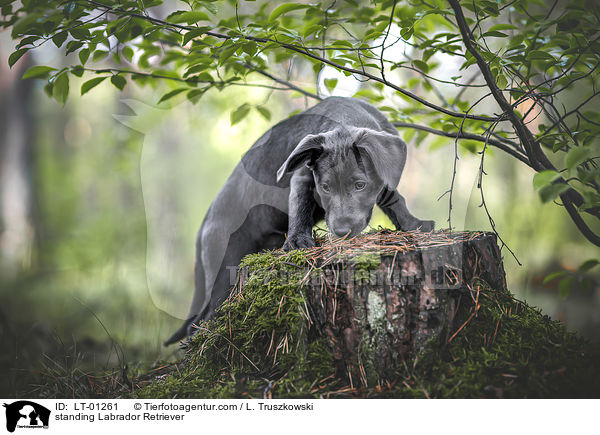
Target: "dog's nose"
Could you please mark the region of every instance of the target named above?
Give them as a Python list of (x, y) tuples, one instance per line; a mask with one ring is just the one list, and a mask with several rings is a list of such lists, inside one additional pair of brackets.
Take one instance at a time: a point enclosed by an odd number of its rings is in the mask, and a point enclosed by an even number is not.
[(351, 232), (351, 227), (349, 226), (343, 226), (339, 227), (335, 227), (333, 231), (334, 233), (337, 237), (341, 237), (345, 236)]

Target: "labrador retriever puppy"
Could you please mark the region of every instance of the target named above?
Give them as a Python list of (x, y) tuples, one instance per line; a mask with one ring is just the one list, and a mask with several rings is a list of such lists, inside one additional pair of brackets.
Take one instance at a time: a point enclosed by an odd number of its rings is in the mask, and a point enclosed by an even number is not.
[(312, 236), (313, 225), (324, 218), (330, 231), (336, 237), (354, 237), (368, 225), (375, 204), (384, 211), (398, 230), (413, 230), (432, 231), (434, 221), (421, 221), (408, 211), (404, 198), (396, 191), (406, 160), (406, 145), (399, 137), (396, 130), (374, 106), (354, 98), (330, 97), (302, 113), (280, 122), (256, 141), (237, 166), (211, 205), (196, 238), (195, 292), (189, 317), (165, 344), (171, 344), (193, 333), (194, 323), (208, 319), (230, 294), (237, 266), (245, 255), (267, 249), (298, 249), (316, 246)]

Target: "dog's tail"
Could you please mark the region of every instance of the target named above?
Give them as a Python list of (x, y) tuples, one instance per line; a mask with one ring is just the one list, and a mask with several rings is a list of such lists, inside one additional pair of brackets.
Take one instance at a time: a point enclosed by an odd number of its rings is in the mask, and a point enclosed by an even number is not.
[(169, 339), (164, 342), (165, 347), (172, 344), (190, 335), (194, 335), (194, 330), (193, 325), (201, 320), (204, 320), (209, 310), (210, 302), (205, 300), (206, 298), (204, 269), (201, 260), (201, 246), (200, 241), (201, 239), (202, 227), (198, 233), (196, 241), (196, 261), (194, 274), (195, 282), (195, 290), (189, 317), (184, 323)]
[(192, 316), (186, 320), (182, 326), (168, 339), (164, 343), (164, 347), (172, 344), (183, 339), (188, 336), (193, 335), (194, 331), (194, 324), (195, 324), (204, 319), (205, 314), (208, 308), (208, 304), (207, 306), (200, 314)]
[(168, 346), (184, 338), (188, 335), (188, 329), (194, 322), (196, 315), (187, 319), (184, 323), (171, 337), (164, 342), (164, 346)]

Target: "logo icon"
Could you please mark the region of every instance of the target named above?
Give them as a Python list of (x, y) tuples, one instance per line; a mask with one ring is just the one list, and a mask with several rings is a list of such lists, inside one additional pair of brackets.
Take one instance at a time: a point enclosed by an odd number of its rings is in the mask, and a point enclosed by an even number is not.
[(14, 432), (16, 427), (23, 428), (48, 428), (50, 414), (50, 410), (32, 401), (21, 400), (8, 404), (2, 404), (6, 409), (6, 425), (8, 432)]

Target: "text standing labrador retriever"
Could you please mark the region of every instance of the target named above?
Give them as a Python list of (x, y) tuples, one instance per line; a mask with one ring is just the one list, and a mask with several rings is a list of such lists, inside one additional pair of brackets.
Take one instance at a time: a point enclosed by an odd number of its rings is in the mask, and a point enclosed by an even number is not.
[(331, 233), (337, 236), (355, 237), (367, 226), (375, 203), (383, 209), (398, 230), (433, 230), (433, 222), (419, 220), (410, 214), (403, 198), (396, 190), (406, 159), (406, 145), (382, 113), (370, 104), (351, 98), (331, 97), (302, 113), (280, 122), (260, 138), (244, 156), (211, 205), (197, 236), (195, 275), (195, 292), (189, 317), (184, 324), (165, 344), (170, 344), (193, 333), (193, 323), (209, 318), (230, 293), (235, 277), (235, 269), (245, 255), (282, 246), (286, 249), (313, 247), (312, 226), (324, 217)]

